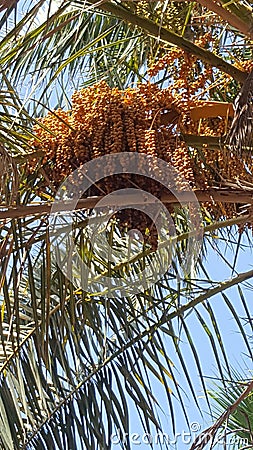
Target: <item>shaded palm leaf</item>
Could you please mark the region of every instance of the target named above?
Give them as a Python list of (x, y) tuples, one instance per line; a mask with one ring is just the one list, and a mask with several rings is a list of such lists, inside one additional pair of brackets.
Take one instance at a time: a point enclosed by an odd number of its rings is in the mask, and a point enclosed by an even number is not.
[(225, 142), (229, 145), (230, 149), (238, 155), (238, 157), (241, 157), (242, 153), (246, 151), (251, 152), (253, 148), (253, 129), (252, 125), (253, 121), (253, 70), (248, 76), (243, 85), (238, 95), (235, 100), (234, 104), (235, 112), (233, 121)]

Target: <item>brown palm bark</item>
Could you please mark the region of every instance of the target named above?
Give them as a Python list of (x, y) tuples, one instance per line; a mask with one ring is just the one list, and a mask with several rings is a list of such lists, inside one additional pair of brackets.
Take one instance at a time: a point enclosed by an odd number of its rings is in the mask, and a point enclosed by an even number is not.
[(13, 7), (15, 7), (19, 0), (2, 0), (0, 3), (0, 12), (4, 10), (5, 9)]
[[(253, 204), (253, 188), (223, 188), (212, 188), (204, 190), (201, 190), (178, 192), (178, 199), (172, 193), (166, 194), (161, 197), (161, 201), (165, 204), (174, 204), (179, 203), (179, 198), (181, 204), (193, 201), (193, 192), (199, 202), (218, 202), (242, 204)], [(0, 220), (18, 218), (37, 215), (50, 214), (52, 203), (43, 203), (45, 204), (28, 205), (13, 207), (7, 207), (3, 205), (0, 205)], [(107, 203), (103, 202), (103, 206), (109, 206), (136, 205), (140, 204), (140, 194), (136, 194), (129, 196), (119, 195), (110, 196)], [(95, 207), (98, 202), (102, 200), (103, 196), (99, 196), (79, 200), (76, 206), (76, 209), (90, 209)], [(71, 207), (71, 202), (62, 202), (59, 206), (59, 210), (64, 211), (68, 211)], [(143, 201), (147, 202), (150, 200), (143, 198)]]

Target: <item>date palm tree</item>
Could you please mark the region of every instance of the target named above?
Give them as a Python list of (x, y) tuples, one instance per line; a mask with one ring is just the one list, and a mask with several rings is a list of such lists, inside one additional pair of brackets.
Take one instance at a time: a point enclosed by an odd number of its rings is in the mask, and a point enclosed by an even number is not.
[[(218, 220), (203, 207), (204, 233), (203, 245), (194, 271), (181, 273), (178, 268), (190, 238), (187, 218), (182, 208), (175, 212), (176, 244), (170, 268), (155, 284), (135, 293), (129, 292), (107, 296), (102, 288), (89, 292), (74, 285), (55, 263), (53, 253), (62, 250), (52, 246), (49, 217), (55, 192), (44, 189), (43, 155), (30, 148), (35, 126), (40, 124), (39, 118), (57, 108), (70, 109), (71, 92), (103, 80), (112, 88), (126, 89), (148, 80), (147, 67), (176, 47), (197, 58), (200, 77), (204, 63), (215, 68), (203, 94), (203, 99), (233, 103), (247, 77), (243, 63), (250, 63), (253, 17), (250, 2), (202, 1), (197, 2), (151, 1), (74, 1), (42, 0), (34, 2), (19, 0), (1, 3), (0, 94), (1, 207), (0, 211), (1, 247), (0, 283), (1, 293), (0, 344), (0, 443), (3, 450), (30, 449), (108, 449), (112, 447), (111, 436), (117, 432), (123, 449), (131, 449), (130, 434), (132, 417), (137, 415), (145, 433), (162, 432), (164, 425), (158, 397), (162, 388), (170, 421), (171, 433), (175, 433), (179, 410), (189, 427), (191, 419), (185, 405), (188, 396), (200, 412), (203, 408), (187, 360), (187, 353), (191, 353), (207, 410), (211, 408), (211, 400), (203, 371), (199, 343), (194, 336), (195, 326), (207, 336), (220, 379), (224, 382), (232, 367), (222, 337), (222, 319), (217, 316), (214, 301), (217, 296), (230, 312), (249, 357), (253, 356), (248, 337), (252, 324), (247, 289), (251, 289), (252, 270), (238, 272), (235, 265), (242, 251), (250, 252), (252, 237), (249, 232), (238, 233), (237, 225), (249, 223), (252, 218), (252, 184), (239, 179), (227, 180), (206, 192), (197, 192), (199, 201), (230, 201), (241, 205), (240, 213), (231, 219)], [(105, 272), (118, 280), (123, 266), (119, 255), (112, 272), (111, 262), (102, 245), (93, 254), (84, 238), (85, 228), (90, 212), (87, 206), (78, 208), (77, 239), (81, 253), (96, 265), (98, 277)], [(226, 148), (226, 140), (185, 133), (183, 138), (190, 151), (200, 153), (207, 144), (212, 148)], [(214, 248), (231, 276), (227, 279), (213, 280), (207, 273), (208, 258)], [(161, 89), (176, 80), (176, 66), (169, 65), (153, 80)], [(132, 261), (134, 271), (138, 274), (145, 263), (156, 268), (150, 247)], [(116, 225), (110, 229), (108, 239), (115, 239), (121, 249), (124, 245), (124, 240)], [(212, 29), (212, 44), (202, 47), (194, 42)], [(37, 170), (28, 175), (26, 168), (30, 160), (36, 161)], [(232, 296), (237, 289), (240, 306), (234, 305)], [(226, 89), (220, 87), (224, 75), (229, 77)], [(234, 256), (232, 261), (223, 254), (227, 247)], [(247, 96), (246, 104), (252, 101), (251, 96)]]

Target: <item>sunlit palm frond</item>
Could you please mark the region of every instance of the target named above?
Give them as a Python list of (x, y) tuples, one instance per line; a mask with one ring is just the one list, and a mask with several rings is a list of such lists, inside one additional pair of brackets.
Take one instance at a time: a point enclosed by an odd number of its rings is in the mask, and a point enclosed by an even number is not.
[[(15, 86), (21, 88), (23, 100), (27, 106), (31, 99), (36, 98), (35, 104), (29, 106), (35, 108), (39, 112), (41, 107), (40, 101), (55, 106), (55, 99), (51, 100), (48, 91), (48, 86), (53, 83), (54, 89), (60, 93), (64, 85), (65, 96), (69, 98), (69, 90), (75, 88), (95, 78), (95, 82), (103, 78), (113, 85), (118, 85), (122, 87), (139, 79), (139, 67), (145, 64), (148, 54), (151, 50), (152, 41), (137, 29), (130, 30), (127, 24), (118, 19), (91, 7), (67, 2), (47, 12), (43, 2), (38, 2), (29, 12), (23, 13), (23, 18), (17, 23), (14, 34), (12, 29), (3, 39), (0, 54), (1, 63), (11, 75)], [(20, 83), (22, 79), (22, 89)]]

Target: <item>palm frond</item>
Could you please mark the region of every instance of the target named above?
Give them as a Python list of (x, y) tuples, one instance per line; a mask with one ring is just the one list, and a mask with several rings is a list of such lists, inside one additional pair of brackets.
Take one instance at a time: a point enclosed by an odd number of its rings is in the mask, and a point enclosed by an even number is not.
[[(225, 388), (216, 382), (213, 382), (214, 387), (208, 392), (213, 402), (213, 406), (214, 414), (217, 420), (218, 428), (214, 431), (219, 433), (219, 441), (230, 442), (236, 446), (236, 444), (241, 448), (250, 448), (252, 445), (252, 420), (253, 416), (252, 389), (252, 375), (251, 371), (241, 367), (240, 370), (232, 369), (231, 373), (226, 375)], [(204, 448), (196, 445), (197, 446), (191, 448)], [(199, 437), (199, 441), (201, 441), (201, 437)]]

